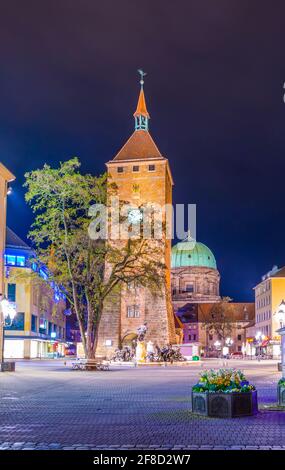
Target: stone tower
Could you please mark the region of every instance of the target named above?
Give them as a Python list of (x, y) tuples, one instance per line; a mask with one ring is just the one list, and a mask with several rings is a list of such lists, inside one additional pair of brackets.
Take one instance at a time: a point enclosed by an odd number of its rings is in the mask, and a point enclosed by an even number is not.
[[(99, 338), (96, 355), (110, 357), (115, 349), (131, 342), (136, 336), (136, 329), (146, 322), (147, 328), (146, 341), (150, 340), (161, 346), (176, 341), (173, 309), (171, 301), (171, 281), (170, 277), (171, 261), (171, 241), (163, 237), (163, 261), (167, 267), (165, 281), (162, 295), (154, 296), (148, 289), (140, 287), (132, 288), (123, 288), (119, 291), (113, 292), (105, 302), (99, 328)], [(143, 86), (144, 82), (144, 75), (141, 70), (141, 87), (137, 107), (134, 114), (135, 122), (135, 131), (114, 158), (107, 163), (108, 179), (116, 184), (120, 201), (126, 201), (138, 207), (148, 203), (161, 205), (172, 204), (172, 190), (173, 182), (168, 161), (160, 152), (149, 132), (149, 114), (147, 110)]]

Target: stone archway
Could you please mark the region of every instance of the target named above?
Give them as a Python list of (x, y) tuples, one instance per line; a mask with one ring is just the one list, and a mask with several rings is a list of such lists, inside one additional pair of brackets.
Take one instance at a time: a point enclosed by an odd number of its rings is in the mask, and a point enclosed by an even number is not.
[(122, 347), (127, 346), (133, 348), (134, 344), (133, 342), (137, 339), (137, 333), (131, 332), (128, 333), (127, 332), (123, 338), (122, 337), (121, 343)]

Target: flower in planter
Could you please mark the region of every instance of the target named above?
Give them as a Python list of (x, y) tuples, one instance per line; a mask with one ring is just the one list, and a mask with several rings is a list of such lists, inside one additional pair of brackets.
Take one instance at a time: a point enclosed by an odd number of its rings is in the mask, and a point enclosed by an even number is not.
[(198, 392), (202, 393), (205, 392), (214, 393), (219, 392), (228, 393), (232, 393), (236, 392), (241, 393), (248, 392), (256, 389), (254, 386), (249, 384), (244, 375), (240, 370), (230, 369), (224, 369), (214, 370), (213, 369), (202, 372), (199, 382), (192, 388), (193, 392)]

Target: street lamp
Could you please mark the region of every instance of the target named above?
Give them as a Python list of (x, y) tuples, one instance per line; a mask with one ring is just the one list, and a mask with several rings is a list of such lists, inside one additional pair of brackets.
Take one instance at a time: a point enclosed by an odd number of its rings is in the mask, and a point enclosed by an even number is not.
[(256, 341), (261, 342), (267, 337), (259, 331), (259, 332), (256, 333), (255, 337)]
[(266, 337), (263, 333), (259, 331), (259, 332), (256, 333), (255, 337), (256, 341), (258, 344), (259, 351), (258, 354), (258, 361), (260, 360), (261, 354), (261, 347), (262, 341), (264, 341)]
[(277, 317), (278, 322), (279, 320), (280, 328), (283, 328), (285, 325), (284, 326), (285, 320), (285, 301), (283, 300), (282, 300), (278, 308), (276, 313)]
[(229, 337), (225, 339), (227, 340), (225, 341), (227, 346), (229, 347), (233, 345), (234, 341)]

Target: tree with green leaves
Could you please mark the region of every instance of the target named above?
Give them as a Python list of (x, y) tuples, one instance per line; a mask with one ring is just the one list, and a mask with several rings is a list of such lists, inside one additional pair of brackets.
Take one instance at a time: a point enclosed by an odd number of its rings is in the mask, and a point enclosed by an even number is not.
[[(65, 294), (77, 318), (85, 354), (88, 359), (94, 359), (98, 337), (98, 328), (105, 301), (112, 292), (126, 284), (134, 283), (138, 286), (145, 286), (159, 295), (165, 275), (165, 267), (161, 262), (161, 249), (159, 241), (156, 245), (141, 237), (135, 239), (129, 238), (118, 243), (112, 243), (106, 239), (91, 239), (88, 232), (90, 224), (89, 209), (95, 204), (107, 204), (107, 175), (95, 176), (80, 173), (80, 163), (77, 157), (60, 164), (58, 168), (52, 168), (46, 164), (40, 169), (25, 174), (26, 200), (31, 207), (35, 217), (29, 236), (34, 244), (37, 257), (40, 263), (47, 266), (49, 275), (47, 282), (54, 281)], [(114, 184), (111, 191), (116, 191)]]

